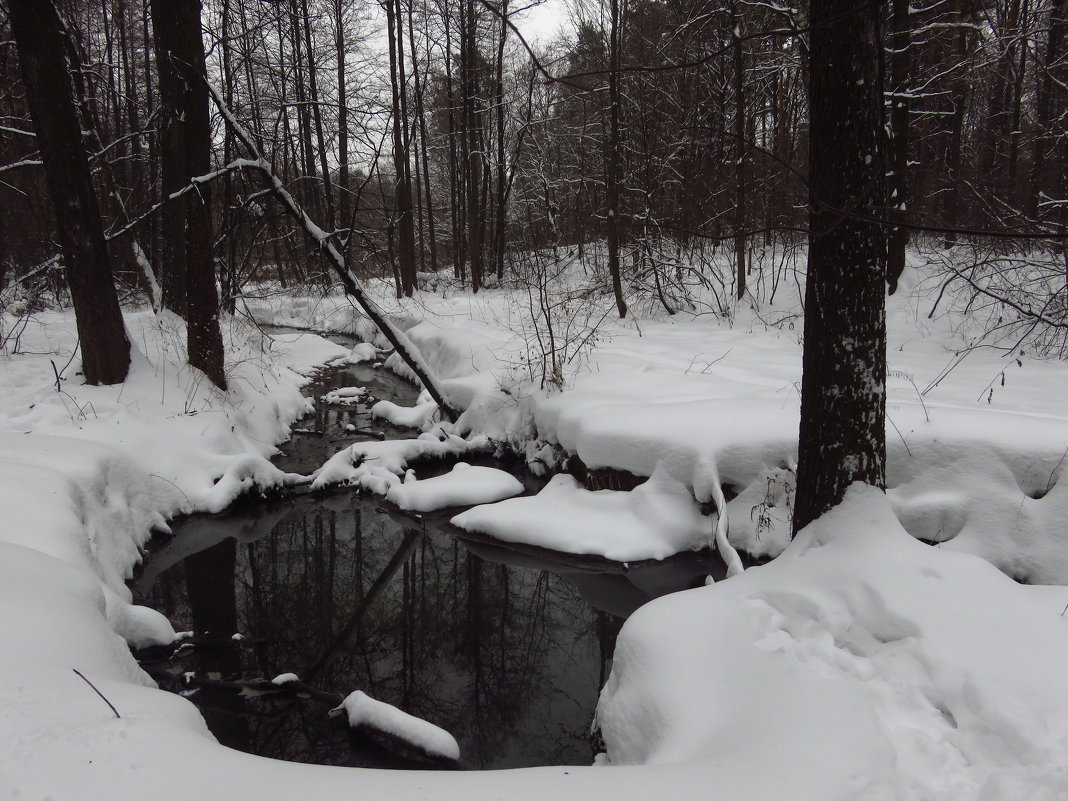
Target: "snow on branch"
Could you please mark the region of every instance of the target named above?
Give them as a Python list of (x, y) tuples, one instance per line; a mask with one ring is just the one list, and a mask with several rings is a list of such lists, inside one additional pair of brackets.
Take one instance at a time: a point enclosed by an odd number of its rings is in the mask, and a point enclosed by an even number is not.
[(0, 166), (0, 173), (6, 172), (15, 169), (34, 166), (42, 166), (44, 162), (39, 159), (29, 158), (26, 158)]

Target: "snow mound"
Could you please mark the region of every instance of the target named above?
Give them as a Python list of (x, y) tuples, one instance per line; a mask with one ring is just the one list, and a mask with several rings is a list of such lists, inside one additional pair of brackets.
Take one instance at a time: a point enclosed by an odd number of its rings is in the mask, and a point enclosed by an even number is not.
[(354, 386), (356, 387), (345, 387), (333, 389), (320, 397), (321, 402), (333, 405), (356, 405), (365, 401), (369, 396), (368, 390), (364, 387)]
[(523, 542), (554, 550), (580, 554), (595, 554), (618, 561), (661, 559), (683, 550), (693, 550), (709, 545), (713, 532), (711, 519), (703, 515), (687, 487), (662, 470), (656, 469), (650, 479), (631, 492), (585, 490), (570, 474), (557, 475), (535, 496), (516, 498), (491, 505), (475, 507), (452, 518), (452, 524), (468, 531), (485, 534), (507, 542)]
[(410, 461), (426, 458), (443, 458), (491, 450), (491, 443), (484, 435), (467, 439), (451, 434), (442, 434), (440, 438), (433, 433), (425, 432), (415, 439), (378, 441), (355, 443), (338, 452), (313, 474), (311, 488), (317, 490), (338, 485), (358, 486), (384, 495), (385, 489), (377, 489), (384, 480), (390, 486), (406, 470)]
[(1013, 469), (1015, 465), (1028, 464), (1028, 460), (1006, 458), (993, 449), (971, 448), (927, 457), (926, 464), (914, 471), (914, 477), (887, 492), (901, 525), (916, 538), (942, 543), (944, 548), (972, 553), (986, 559), (1010, 576), (1033, 583), (1063, 584), (1068, 582), (1068, 538), (1062, 522), (1068, 518), (1068, 482), (1061, 480), (1066, 472), (1063, 463), (1034, 477)]
[(364, 362), (377, 360), (378, 356), (378, 351), (373, 344), (366, 342), (361, 342), (356, 344), (346, 358), (345, 361), (350, 364), (358, 364)]
[(381, 400), (371, 408), (372, 417), (384, 419), (396, 426), (419, 429), (424, 426), (438, 410), (437, 402), (431, 401), (419, 404), (414, 407), (404, 407), (387, 400)]
[(778, 560), (714, 585), (662, 598), (641, 608), (625, 625), (617, 643), (612, 674), (601, 695), (597, 715), (611, 764), (655, 764), (712, 759), (741, 775), (773, 777), (793, 797), (814, 797), (834, 786), (836, 796), (863, 799), (1057, 798), (1064, 789), (1064, 762), (1068, 749), (1068, 693), (1064, 692), (1063, 664), (1068, 664), (1068, 622), (1062, 614), (1068, 590), (1018, 585), (981, 559), (921, 544), (900, 527), (885, 496), (870, 487), (852, 487), (842, 505), (805, 529)]
[(122, 604), (117, 614), (109, 616), (112, 628), (135, 649), (157, 646), (168, 645), (176, 641), (178, 637), (168, 619), (158, 611), (145, 606), (130, 604)]
[(214, 513), (221, 512), (237, 498), (255, 490), (262, 492), (269, 489), (301, 483), (305, 480), (300, 474), (283, 472), (260, 456), (246, 455), (236, 459), (228, 465), (223, 475), (219, 477), (215, 484), (198, 499), (197, 506), (198, 510)]
[(413, 472), (409, 471), (404, 482), (391, 485), (386, 493), (386, 499), (405, 510), (424, 512), (455, 506), (467, 506), (492, 503), (520, 494), (523, 490), (522, 484), (509, 473), (494, 468), (470, 465), (459, 461), (448, 474), (421, 480), (416, 479)]
[(453, 736), (440, 727), (409, 714), (393, 706), (369, 697), (361, 691), (355, 691), (346, 697), (340, 706), (332, 710), (331, 714), (345, 714), (351, 727), (364, 726), (390, 735), (430, 755), (455, 761), (459, 761), (460, 753), (459, 747)]

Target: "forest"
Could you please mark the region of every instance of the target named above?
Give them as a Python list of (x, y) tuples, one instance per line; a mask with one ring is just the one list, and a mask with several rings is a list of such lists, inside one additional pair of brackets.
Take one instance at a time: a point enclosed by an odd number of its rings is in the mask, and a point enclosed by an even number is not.
[[(147, 290), (129, 243), (135, 240), (159, 274), (164, 300), (181, 311), (178, 272), (166, 259), (168, 215), (156, 207), (189, 182), (168, 142), (179, 135), (202, 140), (196, 174), (234, 173), (200, 190), (210, 201), (211, 243), (223, 308), (230, 310), (251, 281), (330, 286), (331, 275), (258, 177), (232, 166), (250, 154), (215, 106), (206, 121), (177, 125), (182, 104), (204, 107), (203, 87), (155, 68), (159, 52), (199, 50), (200, 40), (168, 41), (201, 23), (205, 76), (279, 178), (360, 276), (392, 276), (400, 293), (411, 295), (424, 273), (449, 272), (475, 290), (524, 271), (523, 256), (548, 247), (585, 249), (606, 242), (613, 270), (669, 308), (683, 302), (689, 276), (713, 286), (724, 310), (750, 286), (757, 298), (773, 294), (778, 272), (761, 258), (768, 246), (804, 242), (808, 228), (808, 8), (765, 2), (584, 2), (566, 10), (558, 38), (529, 44), (521, 32), (524, 8), (486, 2), (371, 3), (317, 0), (207, 2), (197, 19), (168, 18), (164, 35), (154, 34), (148, 2), (60, 2), (64, 58), (75, 76), (75, 98), (117, 280), (124, 293)], [(900, 272), (909, 239), (954, 245), (959, 240), (987, 252), (1044, 244), (1054, 251), (1065, 224), (1066, 9), (1057, 1), (878, 3), (885, 181), (876, 214), (889, 231), (891, 275)], [(3, 283), (49, 281), (55, 218), (46, 193), (15, 47), (5, 33), (0, 159), (3, 163)], [(732, 252), (733, 274), (716, 274), (709, 255), (721, 249)], [(196, 100), (165, 84), (180, 79)], [(989, 268), (966, 274), (982, 284)], [(156, 13), (180, 13), (164, 2)]]
[(0, 0), (0, 509), (0, 787), (21, 797), (278, 799), (390, 793), (405, 798), (681, 797), (705, 786), (736, 800), (1053, 801), (1068, 794), (1068, 697), (1062, 691), (1068, 587), (1068, 412), (1068, 0)]

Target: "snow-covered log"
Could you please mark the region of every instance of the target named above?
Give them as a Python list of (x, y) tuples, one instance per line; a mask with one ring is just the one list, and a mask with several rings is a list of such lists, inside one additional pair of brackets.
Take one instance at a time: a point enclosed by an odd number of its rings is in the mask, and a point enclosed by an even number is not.
[(402, 742), (432, 757), (453, 762), (459, 762), (460, 750), (455, 738), (447, 731), (427, 721), (409, 714), (391, 705), (372, 698), (361, 691), (355, 691), (346, 697), (341, 705), (331, 711), (331, 715), (345, 715), (350, 726), (357, 728), (364, 727)]

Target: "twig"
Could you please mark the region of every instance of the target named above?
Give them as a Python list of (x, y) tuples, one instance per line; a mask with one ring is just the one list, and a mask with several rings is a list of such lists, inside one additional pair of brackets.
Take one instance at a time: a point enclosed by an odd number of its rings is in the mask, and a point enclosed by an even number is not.
[(1066, 457), (1068, 457), (1068, 447), (1066, 449), (1051, 472), (1046, 487), (1045, 494), (1048, 494), (1054, 485), (1056, 475), (1059, 469), (1064, 462)]
[(121, 719), (121, 716), (115, 707), (91, 681), (76, 668), (72, 668), (73, 672), (77, 675), (96, 692), (97, 695), (104, 701), (114, 714), (117, 719)]
[(913, 455), (902, 433), (889, 415), (887, 413), (886, 418), (900, 438), (909, 456), (912, 457)]

